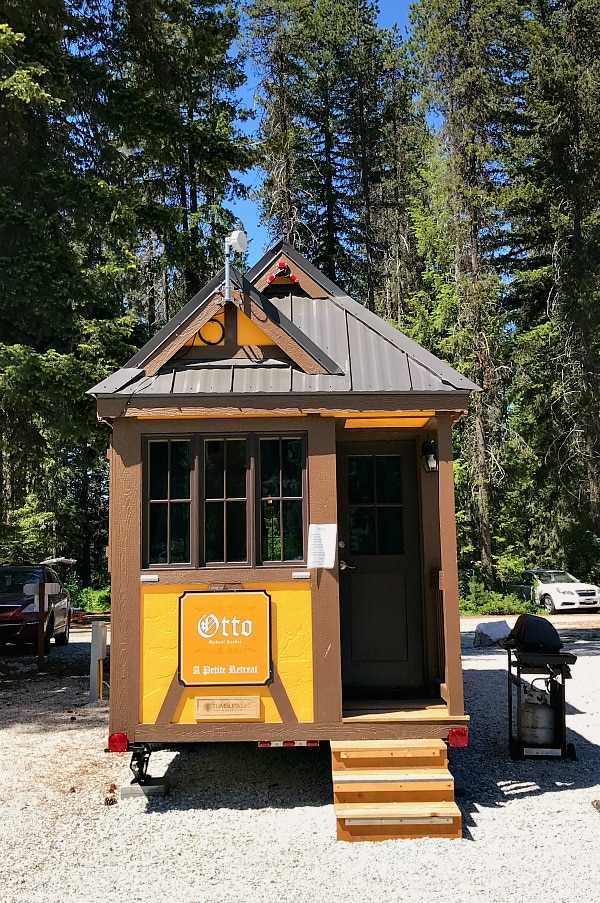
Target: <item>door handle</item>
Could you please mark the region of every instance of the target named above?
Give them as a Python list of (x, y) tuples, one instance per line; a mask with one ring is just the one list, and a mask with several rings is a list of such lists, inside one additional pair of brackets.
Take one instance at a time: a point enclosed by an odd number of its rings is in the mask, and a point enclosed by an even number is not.
[(347, 564), (344, 560), (339, 560), (339, 569), (343, 571), (343, 570), (350, 569), (357, 569), (353, 566), (351, 566)]

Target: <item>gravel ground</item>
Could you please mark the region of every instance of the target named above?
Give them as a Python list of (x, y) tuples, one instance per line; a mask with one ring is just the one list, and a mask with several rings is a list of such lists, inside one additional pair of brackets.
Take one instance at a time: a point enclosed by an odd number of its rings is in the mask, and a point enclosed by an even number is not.
[(506, 654), (497, 649), (473, 648), (473, 633), (463, 633), (465, 688), (472, 721), (470, 747), (451, 753), (464, 825), (462, 840), (411, 840), (349, 844), (336, 842), (328, 748), (259, 750), (251, 745), (203, 745), (192, 752), (152, 754), (150, 772), (157, 775), (167, 772), (172, 790), (167, 798), (119, 800), (119, 787), (129, 779), (129, 756), (103, 753), (107, 732), (107, 706), (103, 703), (88, 705), (89, 630), (75, 630), (70, 647), (52, 649), (46, 674), (21, 673), (28, 660), (0, 654), (0, 834), (3, 854), (0, 866), (0, 899), (5, 903), (158, 901), (168, 903), (242, 903), (405, 900), (409, 903), (452, 903), (465, 900), (522, 903), (595, 903), (599, 897), (600, 861), (600, 812), (591, 804), (600, 798), (600, 628), (561, 633), (567, 648), (579, 656), (567, 688), (569, 740), (576, 744), (578, 761), (510, 760), (507, 753), (506, 694)]

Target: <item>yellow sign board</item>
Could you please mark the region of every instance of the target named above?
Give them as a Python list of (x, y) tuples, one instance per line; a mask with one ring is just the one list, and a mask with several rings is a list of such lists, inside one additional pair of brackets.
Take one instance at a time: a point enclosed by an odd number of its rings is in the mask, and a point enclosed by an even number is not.
[(270, 597), (265, 591), (212, 592), (188, 591), (181, 596), (179, 602), (179, 679), (185, 686), (264, 685), (271, 677), (270, 626)]

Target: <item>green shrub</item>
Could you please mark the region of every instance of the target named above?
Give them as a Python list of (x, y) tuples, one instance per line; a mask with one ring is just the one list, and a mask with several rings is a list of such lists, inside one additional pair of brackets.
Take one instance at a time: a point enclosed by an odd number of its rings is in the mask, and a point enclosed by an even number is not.
[(496, 572), (500, 580), (502, 585), (519, 582), (520, 576), (527, 566), (525, 560), (521, 557), (517, 555), (508, 553), (498, 556), (496, 563)]
[(76, 608), (82, 607), (81, 601), (81, 597), (83, 590), (83, 586), (81, 580), (75, 571), (69, 570), (64, 580), (64, 584), (70, 595), (71, 605)]
[(80, 594), (80, 607), (87, 611), (98, 612), (109, 611), (111, 606), (111, 601), (110, 594), (112, 593), (109, 586), (98, 589), (88, 588), (83, 589)]
[(504, 595), (500, 593), (488, 591), (480, 581), (473, 577), (469, 582), (469, 589), (468, 594), (460, 599), (460, 614), (495, 615), (510, 615), (535, 612), (539, 609), (531, 603), (513, 594)]

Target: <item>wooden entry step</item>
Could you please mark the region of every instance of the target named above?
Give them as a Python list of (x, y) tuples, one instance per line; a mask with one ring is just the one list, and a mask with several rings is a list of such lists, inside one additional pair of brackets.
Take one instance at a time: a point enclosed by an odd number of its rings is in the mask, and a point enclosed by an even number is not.
[(330, 741), (334, 770), (343, 770), (358, 767), (368, 767), (383, 768), (392, 767), (397, 769), (421, 767), (438, 767), (447, 768), (448, 763), (446, 743), (438, 739), (415, 739), (411, 740), (370, 740), (348, 741)]
[(461, 813), (454, 800), (454, 781), (448, 769), (447, 748), (443, 740), (425, 739), (421, 740), (331, 741), (334, 800), (338, 839), (350, 841), (367, 840), (382, 840), (409, 837), (462, 837)]

